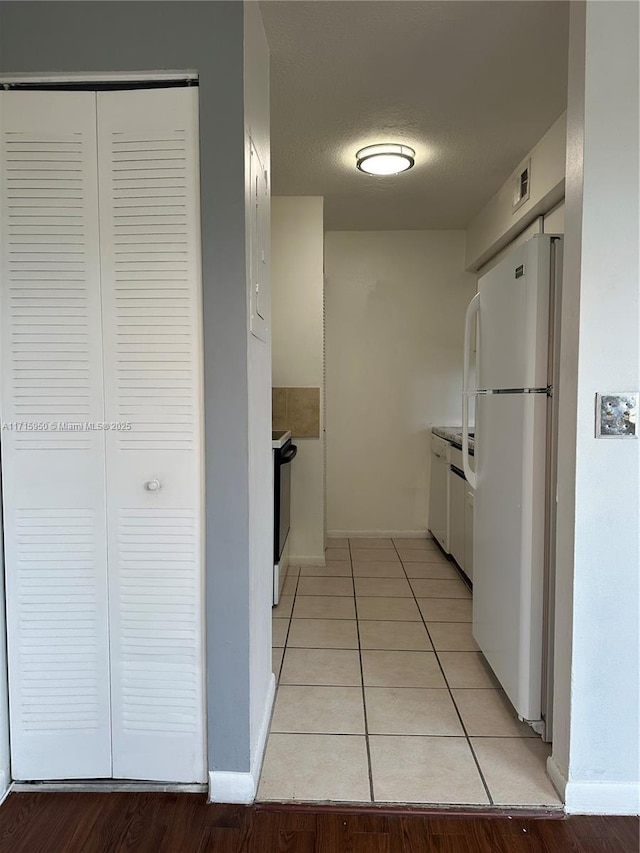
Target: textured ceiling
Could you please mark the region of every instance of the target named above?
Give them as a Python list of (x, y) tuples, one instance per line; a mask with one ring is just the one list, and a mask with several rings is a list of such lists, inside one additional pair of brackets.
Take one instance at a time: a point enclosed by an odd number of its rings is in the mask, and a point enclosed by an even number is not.
[[(361, 230), (461, 228), (466, 226), (566, 107), (568, 3), (546, 0), (455, 1), (351, 0), (267, 0), (260, 4), (271, 53), (272, 117), (272, 187), (274, 195), (319, 195), (324, 197), (326, 230)], [(365, 145), (384, 141), (400, 141), (416, 149), (416, 166), (407, 173), (387, 178), (369, 177), (355, 170), (355, 151)]]

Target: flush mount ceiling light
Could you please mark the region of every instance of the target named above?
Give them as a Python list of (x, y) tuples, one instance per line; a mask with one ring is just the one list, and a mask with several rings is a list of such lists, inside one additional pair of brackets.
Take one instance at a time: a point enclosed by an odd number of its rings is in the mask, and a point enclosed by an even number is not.
[(412, 168), (415, 161), (415, 150), (405, 145), (388, 143), (372, 145), (361, 149), (356, 153), (357, 168), (365, 173), (378, 176), (394, 175)]

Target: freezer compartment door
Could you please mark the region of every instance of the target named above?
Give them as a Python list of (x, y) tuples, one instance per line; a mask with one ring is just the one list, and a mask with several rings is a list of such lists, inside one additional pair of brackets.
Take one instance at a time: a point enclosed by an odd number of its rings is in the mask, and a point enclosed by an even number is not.
[(541, 692), (543, 633), (543, 590), (545, 535), (545, 447), (547, 398), (545, 394), (487, 395), (478, 398), (476, 436), (477, 485), (474, 510), (473, 589), (473, 635), (519, 715), (526, 720), (539, 720), (541, 716)]
[(549, 302), (551, 259), (551, 237), (539, 236), (514, 249), (508, 256), (480, 279), (478, 288), (479, 298), (479, 318), (477, 350), (477, 388), (484, 389), (546, 388), (548, 384), (547, 372), (549, 331)]

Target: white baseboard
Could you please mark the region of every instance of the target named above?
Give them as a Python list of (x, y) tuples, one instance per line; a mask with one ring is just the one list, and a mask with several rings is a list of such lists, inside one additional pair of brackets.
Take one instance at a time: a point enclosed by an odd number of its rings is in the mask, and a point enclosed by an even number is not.
[(249, 772), (215, 771), (209, 771), (209, 784), (208, 801), (215, 803), (252, 804), (255, 798), (256, 784), (253, 775)]
[(327, 531), (327, 538), (423, 538), (432, 539), (433, 537), (430, 531), (424, 529), (420, 530), (331, 530)]
[(157, 793), (203, 793), (207, 791), (207, 783), (164, 783), (145, 781), (123, 781), (104, 779), (105, 780), (47, 781), (17, 782), (12, 783), (11, 789), (17, 792), (32, 792), (64, 793), (73, 792), (86, 793), (90, 792), (99, 793), (113, 793), (117, 792), (138, 793), (148, 792)]
[(276, 684), (274, 675), (272, 674), (263, 715), (249, 772), (219, 771), (209, 771), (209, 802), (244, 804), (250, 804), (254, 802), (259, 781), (270, 724), (274, 701)]
[(565, 803), (566, 814), (624, 815), (638, 815), (640, 811), (640, 783), (590, 782), (578, 782), (568, 781), (551, 755), (547, 760), (547, 772), (556, 790)]
[(640, 815), (640, 783), (590, 782), (573, 782), (569, 781), (566, 786), (565, 797), (565, 809), (568, 814), (623, 815)]
[(325, 566), (326, 562), (324, 554), (319, 555), (290, 555), (289, 560), (290, 565), (307, 566)]

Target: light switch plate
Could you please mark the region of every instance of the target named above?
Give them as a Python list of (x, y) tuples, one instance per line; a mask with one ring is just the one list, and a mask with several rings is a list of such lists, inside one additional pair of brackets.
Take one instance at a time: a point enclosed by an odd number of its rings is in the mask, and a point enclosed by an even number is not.
[(639, 392), (624, 392), (622, 393), (596, 394), (596, 438), (638, 438), (638, 414)]

